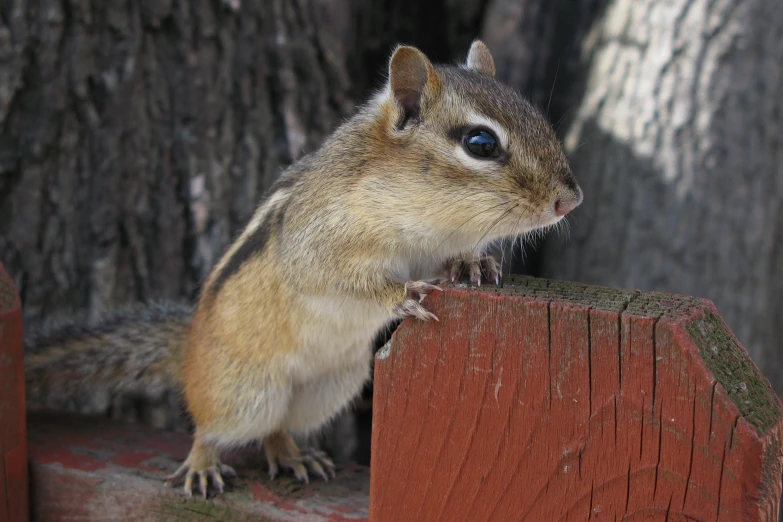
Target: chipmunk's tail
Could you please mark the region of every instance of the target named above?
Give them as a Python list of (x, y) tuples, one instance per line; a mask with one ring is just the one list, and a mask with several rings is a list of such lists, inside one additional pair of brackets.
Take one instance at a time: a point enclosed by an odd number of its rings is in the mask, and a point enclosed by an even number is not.
[(94, 319), (73, 318), (46, 322), (25, 332), (25, 362), (27, 410), (74, 411), (87, 414), (103, 414), (170, 427), (181, 411), (179, 392), (182, 349), (192, 317), (192, 308), (186, 305), (163, 302), (154, 302), (120, 307)]

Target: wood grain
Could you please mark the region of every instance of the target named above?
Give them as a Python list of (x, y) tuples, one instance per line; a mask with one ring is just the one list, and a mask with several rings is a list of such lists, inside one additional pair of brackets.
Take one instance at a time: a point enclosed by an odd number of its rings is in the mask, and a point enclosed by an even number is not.
[(450, 287), (441, 295), (427, 297), (426, 304), (439, 318), (440, 322), (405, 321), (376, 361), (369, 520), (483, 521), (684, 520), (716, 521), (777, 520), (783, 462), (781, 447), (781, 402), (708, 301), (681, 296), (617, 290), (514, 276), (501, 288)]

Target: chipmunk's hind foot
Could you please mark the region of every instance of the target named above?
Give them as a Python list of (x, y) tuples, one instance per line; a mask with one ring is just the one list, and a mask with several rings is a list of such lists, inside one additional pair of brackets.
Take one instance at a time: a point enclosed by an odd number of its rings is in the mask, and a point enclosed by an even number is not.
[(325, 482), (335, 476), (335, 470), (334, 463), (324, 452), (308, 448), (309, 449), (300, 450), (291, 436), (286, 432), (277, 432), (264, 438), (263, 443), (265, 453), (269, 467), (269, 475), (272, 480), (276, 478), (281, 467), (292, 471), (297, 479), (305, 483), (309, 483), (309, 473), (321, 477)]
[(225, 483), (223, 477), (236, 477), (237, 475), (233, 468), (219, 462), (219, 451), (214, 446), (203, 444), (199, 437), (195, 438), (193, 447), (185, 462), (172, 474), (165, 479), (172, 488), (184, 480), (183, 492), (188, 496), (192, 496), (192, 491), (195, 480), (202, 495), (206, 500), (210, 482), (219, 495), (224, 492)]

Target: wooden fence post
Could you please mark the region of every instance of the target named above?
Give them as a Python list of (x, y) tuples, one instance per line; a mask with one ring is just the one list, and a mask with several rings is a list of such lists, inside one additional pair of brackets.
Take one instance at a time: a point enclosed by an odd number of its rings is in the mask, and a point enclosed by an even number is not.
[(25, 413), (25, 386), (23, 360), (21, 303), (11, 280), (0, 262), (0, 522), (23, 522), (28, 520), (29, 515), (28, 492), (28, 470)]
[(605, 520), (700, 521), (777, 521), (783, 465), (780, 401), (709, 301), (682, 296), (619, 290), (523, 277), (508, 277), (503, 288), (455, 286), (427, 297), (425, 303), (441, 322), (405, 321), (377, 357), (375, 367), (370, 503), (370, 521), (528, 521), (533, 522)]

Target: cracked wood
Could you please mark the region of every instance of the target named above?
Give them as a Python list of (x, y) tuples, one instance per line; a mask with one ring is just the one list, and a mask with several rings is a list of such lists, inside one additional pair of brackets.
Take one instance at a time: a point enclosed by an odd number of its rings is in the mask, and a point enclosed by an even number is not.
[[(389, 350), (376, 359), (370, 520), (492, 521), (497, 520), (698, 520), (709, 521), (776, 520), (781, 487), (781, 404), (766, 381), (722, 322), (710, 301), (681, 296), (627, 291), (512, 276), (501, 289), (453, 287), (424, 301), (441, 322), (406, 321), (395, 334)], [(731, 364), (732, 372), (723, 371), (722, 363)]]

